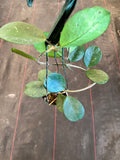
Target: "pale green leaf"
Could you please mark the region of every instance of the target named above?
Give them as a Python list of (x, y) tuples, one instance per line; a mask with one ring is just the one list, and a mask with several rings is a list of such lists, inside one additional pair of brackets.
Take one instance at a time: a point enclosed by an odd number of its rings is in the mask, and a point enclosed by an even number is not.
[[(43, 84), (44, 82), (44, 81), (46, 78), (46, 69), (42, 69), (44, 70), (40, 70), (38, 73), (38, 80), (42, 82)], [(48, 76), (51, 72), (52, 73), (49, 69), (48, 72)]]
[(29, 82), (25, 87), (25, 91), (24, 92), (27, 96), (31, 97), (36, 98), (42, 97), (46, 95), (46, 90), (42, 82), (38, 81), (31, 81), (33, 82)]
[(99, 84), (104, 84), (108, 81), (109, 77), (108, 76), (104, 71), (96, 69), (90, 69), (86, 71), (86, 76), (92, 81)]
[(99, 7), (93, 7), (91, 8), (87, 8), (83, 10), (78, 12), (69, 19), (66, 23), (61, 33), (60, 40), (60, 46), (62, 47), (66, 47), (64, 46), (70, 47), (79, 46), (87, 43), (95, 39), (105, 32), (110, 23), (110, 12), (103, 8)]
[(33, 25), (28, 23), (22, 22), (12, 22), (7, 24), (6, 24), (0, 28), (0, 38), (1, 38), (9, 42), (21, 44), (32, 44), (40, 42), (45, 41), (45, 39), (46, 39), (44, 34), (40, 29)]

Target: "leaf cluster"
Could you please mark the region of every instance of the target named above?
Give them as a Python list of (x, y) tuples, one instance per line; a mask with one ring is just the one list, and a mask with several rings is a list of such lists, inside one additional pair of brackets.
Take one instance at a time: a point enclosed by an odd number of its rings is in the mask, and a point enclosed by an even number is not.
[[(99, 7), (93, 7), (91, 8), (87, 8), (78, 12), (71, 17), (66, 23), (63, 28), (61, 32), (59, 42), (55, 45), (51, 44), (51, 42), (47, 41), (47, 37), (49, 36), (49, 32), (44, 32), (35, 26), (34, 25), (22, 22), (13, 22), (6, 24), (0, 28), (0, 38), (1, 38), (9, 42), (27, 45), (34, 45), (35, 49), (41, 54), (36, 58), (31, 56), (24, 52), (14, 48), (11, 49), (11, 51), (26, 58), (30, 59), (36, 62), (41, 65), (41, 64), (47, 64), (40, 62), (40, 57), (44, 55), (54, 58), (60, 58), (63, 64), (63, 49), (66, 48), (68, 53), (68, 59), (70, 63), (79, 61), (83, 60), (86, 69), (69, 64), (64, 63), (64, 65), (70, 69), (73, 67), (80, 68), (85, 71), (87, 78), (94, 82), (92, 85), (82, 89), (70, 91), (66, 86), (66, 81), (63, 76), (59, 73), (52, 73), (51, 71), (41, 70), (38, 74), (38, 80), (30, 82), (25, 86), (25, 93), (27, 96), (39, 98), (40, 97), (46, 97), (47, 102), (51, 105), (52, 104), (56, 104), (59, 111), (63, 113), (68, 120), (72, 121), (76, 121), (83, 118), (84, 114), (85, 114), (85, 110), (81, 102), (71, 96), (68, 96), (68, 92), (78, 92), (83, 91), (91, 87), (96, 84), (104, 84), (109, 80), (108, 74), (101, 70), (97, 69), (90, 68), (98, 64), (102, 57), (102, 53), (99, 47), (94, 45), (90, 46), (85, 50), (83, 45), (95, 39), (105, 32), (108, 27), (110, 23), (110, 13), (106, 9)], [(48, 43), (46, 51), (46, 42)], [(47, 74), (48, 71), (48, 76)]]

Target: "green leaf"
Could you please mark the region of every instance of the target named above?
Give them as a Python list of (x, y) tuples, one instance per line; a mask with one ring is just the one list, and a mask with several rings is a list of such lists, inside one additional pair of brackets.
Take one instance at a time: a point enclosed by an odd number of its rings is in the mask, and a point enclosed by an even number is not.
[(101, 48), (99, 48), (96, 46), (91, 46), (89, 47), (88, 47), (85, 53), (84, 58), (84, 63), (87, 68), (93, 67), (94, 66), (99, 63), (102, 57), (102, 53), (100, 49)]
[(31, 97), (36, 98), (42, 97), (46, 95), (46, 90), (42, 82), (38, 81), (33, 81), (29, 83), (25, 86), (25, 91), (24, 92), (27, 96)]
[(32, 60), (36, 61), (36, 58), (35, 58), (30, 55), (29, 55), (26, 53), (20, 50), (13, 48), (11, 48), (11, 51), (17, 54)]
[[(63, 91), (66, 87), (65, 79), (64, 78), (61, 74), (57, 73), (53, 73), (49, 74), (49, 75), (47, 79), (47, 90), (50, 92), (55, 93)], [(44, 82), (45, 88), (46, 86), (46, 79)]]
[[(45, 52), (46, 51), (45, 42), (46, 41), (39, 43), (35, 43), (34, 46), (37, 51), (41, 53)], [(56, 56), (57, 58), (62, 57), (62, 50), (60, 50), (56, 52)], [(48, 51), (48, 57), (54, 57), (54, 51), (50, 51), (49, 53)], [(46, 39), (49, 34), (48, 32), (44, 32), (44, 33), (46, 37)], [(51, 45), (48, 45), (48, 49), (51, 48)], [(46, 54), (45, 53), (45, 55), (46, 55)]]
[(57, 105), (57, 109), (61, 112), (64, 113), (63, 108), (63, 104), (66, 97), (67, 96), (65, 96), (61, 94), (59, 94), (57, 98), (56, 105)]
[[(35, 43), (34, 45), (35, 49), (39, 52), (42, 53), (46, 50), (45, 45), (45, 41), (42, 42), (38, 43)], [(48, 32), (44, 32), (45, 37), (48, 38), (46, 37), (50, 34)]]
[(83, 118), (83, 117), (85, 113), (85, 111), (83, 106), (78, 100), (73, 97), (69, 96), (67, 96), (64, 102), (63, 107), (64, 113), (67, 119), (74, 122), (75, 121), (76, 121)]
[(12, 22), (10, 23), (9, 23), (0, 28), (0, 38), (1, 38), (9, 42), (21, 44), (32, 44), (40, 42), (45, 41), (45, 39), (46, 39), (44, 34), (40, 29), (35, 26), (34, 25), (23, 22)]
[(90, 69), (86, 71), (86, 76), (91, 80), (96, 83), (100, 84), (104, 84), (108, 81), (109, 77), (108, 76), (104, 71), (96, 69)]
[(60, 40), (60, 46), (62, 47), (66, 47), (64, 46), (70, 47), (79, 46), (87, 43), (95, 39), (105, 32), (105, 31), (109, 25), (110, 21), (110, 12), (103, 8), (99, 7), (93, 7), (91, 8), (87, 8), (83, 10), (78, 12), (69, 19), (66, 23), (61, 33)]
[(84, 47), (83, 46), (80, 46), (76, 47), (72, 47), (70, 48), (70, 52), (68, 58), (71, 62), (75, 62), (81, 60), (83, 58), (84, 54)]
[[(44, 81), (46, 78), (46, 69), (42, 69), (44, 70), (40, 70), (38, 73), (38, 80), (41, 81), (44, 85)], [(49, 69), (48, 72), (48, 76), (51, 72), (52, 73)]]

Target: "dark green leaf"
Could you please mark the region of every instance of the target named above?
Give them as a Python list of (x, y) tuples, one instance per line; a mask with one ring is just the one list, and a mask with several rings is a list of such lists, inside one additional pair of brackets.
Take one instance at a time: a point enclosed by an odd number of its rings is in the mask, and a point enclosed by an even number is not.
[(13, 48), (11, 48), (11, 51), (17, 54), (32, 60), (36, 61), (36, 58), (35, 58), (30, 55), (29, 55), (26, 53), (20, 50)]
[[(44, 85), (44, 81), (46, 78), (46, 69), (42, 69), (44, 70), (40, 70), (38, 73), (38, 80), (42, 82)], [(52, 71), (48, 70), (48, 75), (51, 73), (51, 72)]]
[(86, 76), (91, 80), (96, 83), (100, 84), (104, 84), (108, 81), (109, 77), (108, 76), (104, 71), (96, 69), (90, 69), (86, 71)]
[(66, 47), (64, 46), (70, 47), (79, 46), (87, 43), (95, 39), (105, 32), (105, 31), (109, 25), (110, 21), (110, 12), (103, 8), (99, 7), (94, 7), (92, 8), (87, 8), (83, 10), (78, 12), (69, 19), (66, 23), (61, 33), (60, 42), (60, 46), (62, 47)]
[(67, 96), (65, 96), (61, 94), (59, 94), (57, 98), (56, 105), (57, 105), (57, 109), (61, 112), (64, 113), (63, 108), (63, 104), (66, 97)]
[(96, 46), (91, 46), (89, 47), (88, 47), (85, 53), (84, 58), (84, 63), (87, 68), (93, 67), (94, 66), (99, 63), (102, 57), (102, 53), (100, 49), (101, 48), (99, 48)]
[[(49, 75), (47, 79), (47, 89), (49, 92), (56, 93), (64, 90), (66, 87), (65, 79), (64, 78), (61, 74), (57, 73), (53, 73), (49, 74)], [(46, 86), (46, 79), (44, 82), (45, 88)]]
[(64, 102), (63, 107), (64, 113), (67, 119), (74, 122), (75, 121), (76, 121), (83, 118), (83, 117), (85, 113), (85, 111), (83, 106), (78, 100), (73, 97), (69, 96), (67, 96)]
[(25, 86), (25, 91), (24, 92), (27, 96), (31, 97), (36, 98), (42, 97), (46, 95), (46, 90), (42, 82), (38, 81), (33, 81), (29, 83)]
[(68, 58), (71, 62), (75, 62), (81, 60), (83, 58), (84, 54), (84, 47), (82, 46), (77, 46), (79, 47), (74, 47), (70, 48), (70, 52)]
[(5, 40), (13, 43), (24, 44), (24, 45), (27, 44), (32, 44), (40, 42), (45, 41), (45, 39), (46, 39), (44, 34), (40, 29), (35, 26), (34, 25), (23, 22), (13, 22), (9, 23), (0, 28), (0, 38), (4, 39)]

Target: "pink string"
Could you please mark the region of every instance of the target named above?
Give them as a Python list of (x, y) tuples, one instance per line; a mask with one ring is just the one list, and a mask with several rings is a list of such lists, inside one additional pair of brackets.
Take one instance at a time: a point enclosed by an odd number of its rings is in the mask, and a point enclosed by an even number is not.
[[(57, 106), (55, 106), (55, 114), (54, 127), (54, 137), (53, 150), (53, 160), (55, 160), (55, 151), (56, 137), (56, 126), (57, 112)], [(59, 0), (58, 1), (58, 10), (57, 14), (59, 14), (60, 7), (60, 3)]]
[[(23, 91), (25, 79), (27, 67), (28, 60), (27, 58), (24, 70), (24, 73), (21, 87), (21, 91), (19, 100), (19, 104), (18, 108), (16, 121), (14, 133), (13, 138), (11, 151), (10, 160), (12, 160), (14, 147), (16, 135), (17, 127), (18, 126), (19, 114), (21, 103)], [(33, 23), (34, 16), (35, 12), (36, 4), (36, 0), (34, 2), (33, 16), (32, 17), (31, 23)], [(28, 46), (27, 54), (28, 53), (30, 53), (30, 46)]]

